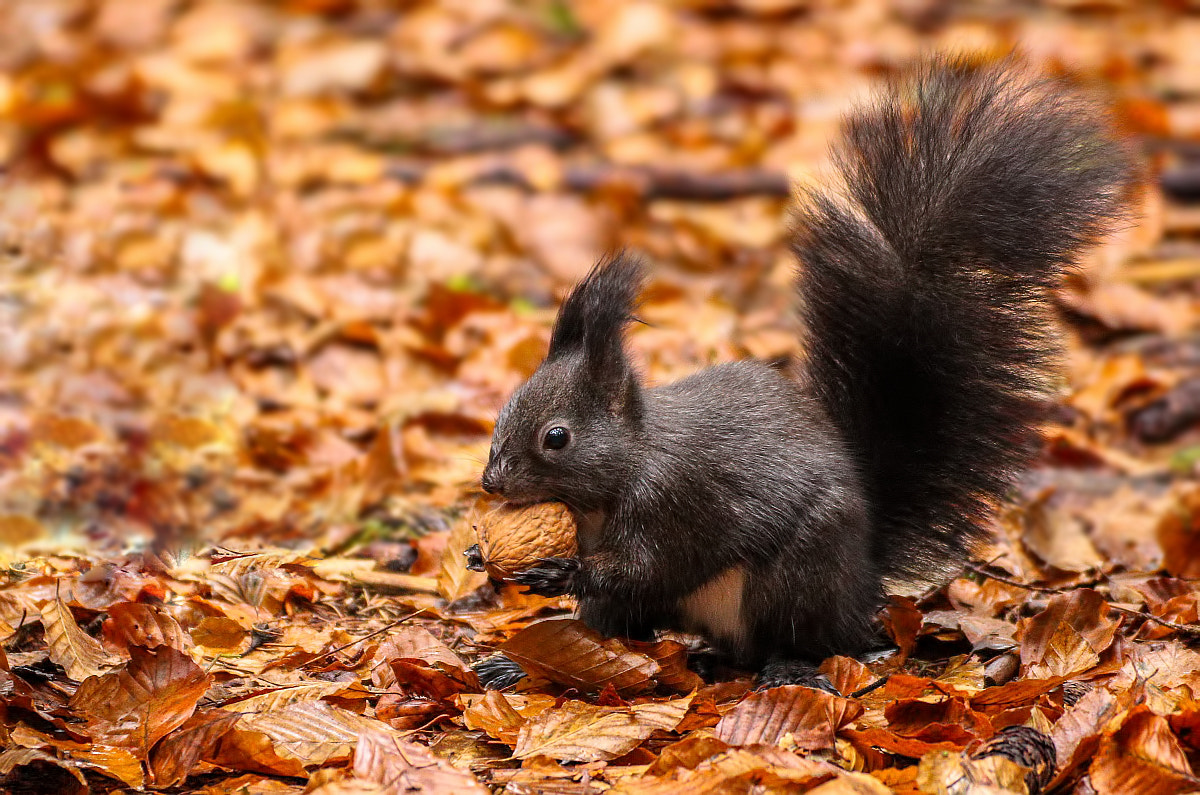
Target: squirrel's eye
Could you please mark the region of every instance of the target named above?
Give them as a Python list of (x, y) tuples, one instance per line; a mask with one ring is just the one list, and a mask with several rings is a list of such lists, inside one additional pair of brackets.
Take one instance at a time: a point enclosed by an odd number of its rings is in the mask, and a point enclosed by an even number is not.
[(543, 441), (543, 445), (546, 449), (555, 450), (560, 450), (567, 446), (570, 439), (570, 433), (566, 428), (559, 426), (555, 426), (546, 431)]

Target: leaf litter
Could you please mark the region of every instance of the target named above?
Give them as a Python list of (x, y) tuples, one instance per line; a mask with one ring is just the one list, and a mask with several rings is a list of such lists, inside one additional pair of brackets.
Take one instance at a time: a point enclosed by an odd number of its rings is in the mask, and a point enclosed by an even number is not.
[[(996, 25), (994, 4), (852, 3), (737, 0), (452, 3), (17, 0), (0, 7), (0, 149), (6, 163), (0, 212), (0, 668), (0, 775), (7, 790), (334, 793), (592, 791), (1036, 792), (1061, 787), (1112, 794), (1200, 790), (1198, 432), (1195, 174), (1179, 162), (1199, 135), (1191, 17), (1124, 4), (1035, 3)], [(881, 618), (897, 650), (861, 661), (832, 657), (820, 668), (841, 696), (795, 686), (756, 691), (747, 671), (688, 669), (696, 640), (678, 635), (650, 644), (601, 637), (569, 617), (570, 600), (534, 597), (466, 568), (491, 424), (502, 401), (539, 363), (558, 299), (603, 250), (632, 245), (660, 264), (632, 345), (652, 380), (668, 380), (718, 360), (796, 355), (801, 347), (787, 319), (786, 205), (789, 183), (815, 174), (842, 108), (882, 73), (953, 40), (1000, 52), (1019, 44), (1106, 79), (1132, 122), (1166, 153), (1137, 217), (1059, 296), (1069, 313), (1066, 391), (1040, 463), (996, 522), (993, 544), (943, 588), (896, 596)], [(520, 665), (506, 690), (484, 690), (472, 666), (500, 650)]]

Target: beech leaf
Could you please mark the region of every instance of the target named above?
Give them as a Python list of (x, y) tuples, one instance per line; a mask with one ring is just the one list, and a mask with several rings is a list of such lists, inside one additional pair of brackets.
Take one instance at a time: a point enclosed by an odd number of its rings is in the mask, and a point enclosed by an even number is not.
[(240, 724), (241, 729), (260, 732), (270, 738), (278, 752), (286, 758), (292, 758), (307, 766), (321, 765), (332, 760), (349, 757), (361, 733), (378, 728), (379, 722), (321, 701), (308, 701), (291, 704), (280, 710), (244, 716)]
[(70, 678), (80, 681), (102, 674), (120, 663), (121, 659), (104, 650), (100, 642), (90, 636), (79, 627), (66, 603), (57, 597), (42, 606), (41, 615), (51, 660), (64, 668)]
[(766, 744), (775, 745), (787, 734), (793, 735), (797, 747), (807, 750), (815, 750), (833, 747), (836, 732), (863, 713), (863, 707), (857, 702), (803, 686), (787, 685), (753, 693), (744, 699), (716, 725), (715, 736), (731, 746)]
[(618, 639), (603, 637), (580, 621), (569, 619), (553, 619), (533, 623), (498, 648), (529, 673), (563, 685), (587, 692), (597, 692), (610, 683), (621, 695), (631, 695), (651, 690), (661, 670), (659, 664), (646, 655), (631, 651)]
[(407, 795), (414, 792), (443, 793), (447, 795), (486, 795), (489, 791), (468, 771), (457, 769), (448, 762), (435, 756), (428, 748), (400, 739), (395, 735), (375, 728), (363, 733), (354, 752), (352, 767), (356, 778), (377, 782), (388, 795)]
[(207, 690), (212, 680), (184, 653), (165, 645), (152, 650), (131, 646), (131, 659), (125, 667), (115, 672), (84, 680), (70, 701), (72, 708), (87, 716), (91, 736), (99, 742), (131, 749), (139, 759), (145, 759), (151, 747), (161, 738), (185, 722), (192, 714), (199, 699)]
[(670, 731), (682, 720), (691, 702), (691, 697), (666, 702), (643, 704), (630, 707), (599, 707), (578, 701), (568, 701), (557, 709), (549, 710), (521, 726), (513, 756), (520, 759), (536, 756), (546, 756), (564, 761), (588, 762), (612, 759), (633, 750), (657, 730)]

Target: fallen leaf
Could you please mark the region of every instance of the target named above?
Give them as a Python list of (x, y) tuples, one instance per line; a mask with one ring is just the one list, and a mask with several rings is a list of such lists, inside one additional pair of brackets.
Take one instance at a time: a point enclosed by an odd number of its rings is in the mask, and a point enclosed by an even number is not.
[(121, 663), (119, 658), (105, 651), (100, 643), (82, 630), (76, 622), (69, 608), (62, 599), (57, 597), (42, 607), (41, 615), (51, 660), (64, 668), (68, 676), (79, 681), (101, 674)]
[(682, 720), (691, 701), (690, 697), (668, 702), (639, 705), (627, 708), (615, 707), (598, 707), (577, 701), (567, 701), (557, 709), (549, 710), (521, 727), (513, 754), (514, 758), (523, 759), (536, 756), (545, 756), (564, 761), (587, 762), (613, 759), (633, 750), (657, 730), (670, 731)]
[(1100, 795), (1162, 795), (1195, 791), (1200, 783), (1194, 775), (1187, 758), (1171, 731), (1167, 719), (1154, 714), (1145, 706), (1136, 706), (1129, 714), (1119, 729), (1101, 742), (1100, 748), (1089, 769), (1089, 777)]
[(485, 795), (490, 791), (477, 781), (470, 772), (458, 769), (433, 754), (428, 748), (401, 739), (377, 728), (362, 732), (354, 753), (352, 767), (356, 777), (380, 784), (388, 795), (404, 795), (415, 792), (446, 793), (450, 795)]
[(838, 697), (812, 688), (790, 685), (756, 692), (745, 698), (715, 726), (715, 737), (732, 746), (765, 744), (774, 745), (790, 734), (797, 747), (807, 750), (833, 748), (836, 732), (862, 714), (863, 707), (852, 700)]
[(200, 697), (206, 692), (212, 681), (185, 653), (165, 645), (151, 650), (135, 646), (130, 648), (131, 659), (124, 667), (111, 673), (85, 679), (71, 699), (71, 706), (87, 717), (90, 735), (98, 742), (131, 749), (139, 759), (146, 759), (151, 747), (163, 737), (186, 721), (192, 714)]
[(569, 687), (574, 687), (587, 692), (596, 692), (611, 683), (622, 695), (636, 694), (652, 689), (661, 670), (657, 663), (645, 655), (632, 652), (617, 639), (604, 638), (581, 622), (570, 619), (552, 619), (537, 622), (526, 628), (498, 647), (500, 651), (518, 663), (529, 673)]

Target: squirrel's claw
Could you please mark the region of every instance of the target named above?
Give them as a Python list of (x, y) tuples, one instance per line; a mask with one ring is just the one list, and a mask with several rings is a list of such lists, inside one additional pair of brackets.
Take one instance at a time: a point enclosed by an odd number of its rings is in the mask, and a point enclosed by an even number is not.
[(475, 663), (472, 667), (479, 679), (481, 685), (484, 689), (493, 690), (505, 689), (515, 684), (527, 675), (520, 665), (506, 656), (502, 653), (496, 653)]
[(527, 593), (550, 597), (565, 595), (573, 591), (575, 576), (581, 564), (577, 558), (541, 558), (537, 565), (515, 575), (513, 579), (516, 583), (527, 587)]

